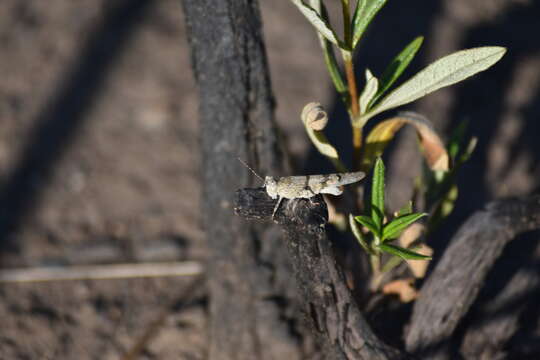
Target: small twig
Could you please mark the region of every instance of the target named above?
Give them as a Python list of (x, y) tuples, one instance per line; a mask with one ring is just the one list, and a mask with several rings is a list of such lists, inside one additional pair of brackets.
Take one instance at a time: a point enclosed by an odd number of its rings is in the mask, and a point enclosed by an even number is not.
[(47, 267), (39, 267), (24, 269), (8, 269), (0, 270), (0, 283), (46, 282), (53, 281), (78, 280), (95, 280), (112, 279), (135, 278), (165, 277), (188, 276), (200, 275), (204, 270), (202, 265), (198, 262), (192, 261), (184, 262), (142, 263), (102, 265)]

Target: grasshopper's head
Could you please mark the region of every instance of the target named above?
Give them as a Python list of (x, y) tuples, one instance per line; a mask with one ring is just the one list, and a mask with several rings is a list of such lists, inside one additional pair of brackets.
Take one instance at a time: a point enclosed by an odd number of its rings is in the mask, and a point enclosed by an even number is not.
[(272, 199), (276, 199), (278, 196), (278, 183), (276, 179), (270, 176), (266, 176), (265, 179), (264, 185), (267, 193)]

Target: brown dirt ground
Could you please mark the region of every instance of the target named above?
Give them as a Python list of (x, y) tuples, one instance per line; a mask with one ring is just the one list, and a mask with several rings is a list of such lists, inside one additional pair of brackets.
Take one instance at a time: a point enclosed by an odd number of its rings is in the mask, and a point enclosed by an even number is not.
[[(196, 90), (191, 73), (180, 0), (137, 1), (83, 0), (3, 0), (0, 9), (0, 211), (0, 264), (1, 268), (176, 260), (204, 260), (206, 252), (199, 214), (198, 139)], [(418, 69), (442, 55), (463, 48), (488, 44), (508, 46), (510, 52), (497, 67), (459, 86), (440, 91), (410, 107), (427, 115), (444, 135), (461, 119), (470, 119), (472, 133), (480, 138), (479, 148), (460, 181), (463, 197), (450, 223), (455, 225), (490, 198), (531, 193), (538, 187), (540, 67), (539, 25), (540, 5), (530, 0), (443, 0), (435, 1), (390, 2), (372, 28), (360, 53), (359, 69), (367, 65), (377, 74), (397, 51), (419, 33), (427, 36), (423, 51), (413, 66)], [(132, 347), (151, 322), (177, 297), (189, 280), (180, 278), (84, 281), (0, 285), (0, 359), (117, 359)], [(313, 31), (288, 1), (260, 1), (279, 120), (299, 171), (327, 169), (323, 160), (311, 151), (298, 117), (303, 104), (316, 99), (325, 105), (337, 123), (344, 114), (334, 96)], [(181, 311), (172, 311), (140, 359), (203, 359), (206, 351), (206, 319), (204, 297)], [(390, 149), (391, 208), (406, 201), (419, 160), (411, 136), (401, 136), (400, 145)], [(348, 142), (347, 128), (336, 126), (335, 143)]]

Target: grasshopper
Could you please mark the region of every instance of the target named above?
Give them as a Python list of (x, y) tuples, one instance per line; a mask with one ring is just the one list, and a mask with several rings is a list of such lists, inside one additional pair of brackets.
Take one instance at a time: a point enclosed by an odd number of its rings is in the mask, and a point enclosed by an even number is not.
[(319, 175), (292, 176), (284, 177), (277, 177), (266, 176), (264, 179), (260, 176), (244, 162), (238, 159), (260, 179), (264, 181), (264, 186), (267, 193), (272, 199), (278, 199), (273, 211), (272, 218), (274, 218), (275, 214), (279, 208), (283, 199), (311, 198), (317, 194), (324, 194), (341, 195), (343, 191), (340, 186), (354, 183), (360, 181), (365, 177), (365, 173), (359, 171), (355, 172), (336, 173)]

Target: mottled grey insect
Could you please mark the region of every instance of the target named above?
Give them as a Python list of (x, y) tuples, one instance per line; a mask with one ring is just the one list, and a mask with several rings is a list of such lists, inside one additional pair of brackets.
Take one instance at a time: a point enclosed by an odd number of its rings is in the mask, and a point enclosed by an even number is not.
[(264, 184), (267, 194), (273, 199), (279, 199), (274, 209), (272, 216), (273, 218), (283, 199), (310, 198), (318, 194), (324, 194), (341, 195), (343, 191), (340, 186), (351, 184), (362, 180), (366, 175), (362, 172), (348, 172), (346, 173), (337, 173), (320, 175), (293, 176), (276, 178), (268, 176), (265, 177)]
[[(357, 172), (335, 173), (331, 174), (281, 177), (276, 178), (267, 175), (264, 180), (264, 186), (267, 193), (272, 199), (278, 199), (273, 211), (272, 219), (279, 208), (283, 199), (310, 198), (318, 194), (325, 194), (340, 195), (343, 191), (340, 186), (351, 184), (362, 180), (366, 175), (362, 172)], [(239, 159), (243, 164), (262, 180), (262, 178), (252, 169), (249, 166)]]

